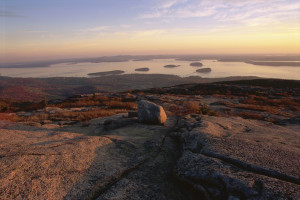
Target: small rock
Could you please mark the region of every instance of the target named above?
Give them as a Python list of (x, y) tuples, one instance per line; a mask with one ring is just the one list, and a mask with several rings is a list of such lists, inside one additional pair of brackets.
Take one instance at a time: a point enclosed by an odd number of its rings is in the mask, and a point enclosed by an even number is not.
[(195, 118), (199, 116), (199, 114), (190, 114), (191, 118)]
[(111, 119), (106, 119), (103, 123), (104, 126), (106, 126), (112, 123), (114, 121)]
[(103, 125), (103, 129), (107, 131), (118, 129), (126, 126), (131, 125), (135, 123), (136, 123), (136, 119), (120, 118), (118, 119), (108, 119), (104, 121)]
[(42, 125), (42, 128), (47, 129), (52, 129), (61, 127), (57, 124), (46, 124)]
[(31, 126), (40, 127), (42, 125), (40, 123), (36, 122), (29, 122), (28, 125)]
[(42, 125), (47, 124), (51, 124), (53, 122), (50, 120), (42, 120), (41, 123)]
[(141, 100), (138, 104), (138, 118), (139, 122), (153, 124), (164, 124), (167, 118), (167, 116), (163, 108), (163, 107), (151, 102), (145, 100)]
[(47, 107), (44, 109), (46, 113), (51, 114), (60, 113), (64, 110), (63, 109), (56, 107)]
[(138, 112), (136, 111), (130, 111), (129, 110), (128, 115), (129, 118), (138, 117)]
[(77, 121), (60, 121), (59, 124), (60, 126), (67, 125), (72, 125), (77, 123)]

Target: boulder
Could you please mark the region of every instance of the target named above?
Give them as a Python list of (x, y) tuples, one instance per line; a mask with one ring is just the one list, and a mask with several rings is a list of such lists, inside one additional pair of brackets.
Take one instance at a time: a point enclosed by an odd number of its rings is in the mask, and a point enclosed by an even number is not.
[(153, 124), (164, 124), (167, 118), (167, 116), (163, 108), (163, 107), (151, 102), (145, 100), (141, 100), (138, 104), (138, 118), (139, 122)]

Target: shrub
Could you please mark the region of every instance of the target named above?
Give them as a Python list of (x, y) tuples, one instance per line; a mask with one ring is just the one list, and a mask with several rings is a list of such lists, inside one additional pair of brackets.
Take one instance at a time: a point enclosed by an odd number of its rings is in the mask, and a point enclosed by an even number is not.
[(118, 110), (110, 110), (102, 109), (96, 108), (98, 109), (92, 109), (87, 111), (81, 112), (76, 112), (70, 111), (54, 114), (49, 117), (50, 120), (57, 121), (63, 120), (68, 121), (85, 121), (100, 117), (110, 116), (118, 113), (122, 111)]
[(237, 114), (239, 116), (246, 119), (253, 119), (260, 120), (264, 120), (264, 116), (262, 114), (249, 112), (241, 112)]
[(218, 116), (219, 114), (218, 112), (212, 109), (205, 103), (204, 102), (199, 111), (199, 114), (214, 116)]
[(17, 122), (19, 121), (19, 117), (14, 114), (0, 113), (0, 120), (8, 121)]
[(114, 101), (107, 101), (102, 104), (105, 105), (111, 108), (126, 109), (137, 109), (137, 104), (134, 102), (124, 102), (118, 101), (112, 100)]
[(193, 113), (199, 113), (200, 107), (199, 102), (195, 101), (186, 101), (183, 103), (184, 107), (184, 113), (188, 114)]
[(168, 104), (163, 106), (168, 116), (169, 115), (182, 116), (182, 114), (180, 106), (176, 104)]
[(181, 115), (192, 114), (192, 113), (196, 114), (200, 114), (214, 116), (218, 116), (219, 114), (218, 112), (212, 109), (205, 103), (204, 102), (201, 106), (199, 101), (187, 101), (183, 103), (183, 108), (181, 112)]

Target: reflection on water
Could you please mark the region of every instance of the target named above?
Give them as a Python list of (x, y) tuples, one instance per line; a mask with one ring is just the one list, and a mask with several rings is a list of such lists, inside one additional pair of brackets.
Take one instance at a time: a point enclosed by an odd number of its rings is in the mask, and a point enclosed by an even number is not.
[[(283, 67), (261, 66), (254, 65), (241, 62), (221, 62), (213, 60), (204, 60), (200, 61), (203, 65), (203, 67), (196, 67), (190, 66), (190, 61), (180, 61), (173, 59), (155, 59), (157, 60), (139, 61), (117, 62), (89, 63), (63, 63), (50, 66), (52, 67), (30, 68), (16, 68), (10, 69), (4, 68), (0, 69), (1, 76), (22, 77), (88, 77), (87, 73), (104, 72), (102, 71), (122, 70), (129, 74), (133, 73), (136, 74), (168, 74), (177, 75), (182, 77), (193, 76), (198, 76), (210, 78), (226, 77), (231, 76), (256, 76), (270, 78), (295, 79), (300, 80), (300, 67)], [(196, 70), (201, 68), (210, 68), (213, 70), (209, 73), (197, 73)], [(164, 66), (169, 64), (180, 65), (179, 67), (173, 68), (165, 68)], [(134, 70), (138, 68), (150, 68), (148, 72)]]

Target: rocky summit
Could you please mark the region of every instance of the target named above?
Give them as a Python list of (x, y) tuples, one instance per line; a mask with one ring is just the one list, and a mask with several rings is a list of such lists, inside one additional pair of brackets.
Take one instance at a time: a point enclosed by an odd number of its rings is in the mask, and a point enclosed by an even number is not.
[[(243, 86), (235, 83), (225, 83), (198, 85), (193, 84), (125, 93), (105, 93), (74, 97), (57, 103), (29, 104), (31, 109), (18, 111), (18, 104), (9, 104), (10, 109), (15, 109), (15, 113), (9, 112), (1, 114), (0, 129), (0, 199), (27, 199), (31, 200), (42, 199), (69, 200), (118, 200), (126, 199), (161, 200), (216, 200), (223, 199), (228, 200), (287, 199), (300, 200), (300, 176), (299, 91), (299, 87), (289, 89), (249, 86), (242, 82)], [(246, 93), (251, 95), (245, 97)]]
[(181, 119), (174, 117), (169, 117), (164, 126), (141, 124), (137, 118), (127, 118), (125, 113), (113, 116), (91, 120), (88, 126), (74, 125), (64, 128), (32, 127), (4, 122), (1, 123), (0, 140), (1, 145), (0, 158), (1, 180), (0, 191), (1, 199), (135, 199), (300, 199), (299, 165), (300, 151), (298, 142), (300, 138), (299, 132), (269, 123), (232, 117), (228, 118), (193, 115), (189, 115)]

